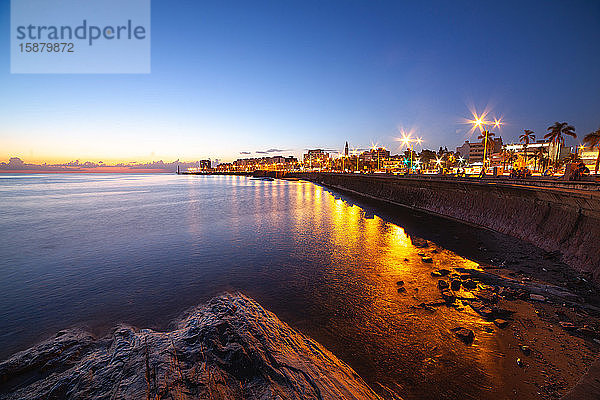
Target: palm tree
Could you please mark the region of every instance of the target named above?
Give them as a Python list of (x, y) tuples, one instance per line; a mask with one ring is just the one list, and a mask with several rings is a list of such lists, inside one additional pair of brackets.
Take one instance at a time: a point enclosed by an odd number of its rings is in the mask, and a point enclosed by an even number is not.
[(506, 163), (508, 156), (508, 150), (507, 150), (504, 148), (503, 147), (501, 155), (503, 163), (503, 169), (501, 170), (505, 171), (506, 167)]
[(516, 151), (511, 149), (511, 150), (508, 151), (507, 161), (512, 165), (517, 158), (517, 156)]
[(571, 153), (564, 159), (565, 163), (578, 163), (582, 161), (581, 157), (577, 154), (575, 153)]
[(483, 130), (481, 133), (477, 138), (482, 140), (481, 142), (484, 146), (485, 151), (486, 150), (487, 154), (485, 154), (484, 161), (484, 169), (486, 160), (485, 159), (490, 152), (487, 152), (487, 149), (491, 149), (494, 144), (492, 137), (495, 136), (495, 133)]
[(520, 142), (524, 143), (523, 147), (524, 147), (525, 162), (525, 166), (527, 166), (527, 148), (531, 141), (535, 140), (535, 136), (533, 131), (525, 129), (523, 134), (519, 136), (520, 140)]
[(538, 163), (540, 168), (541, 166), (542, 168), (542, 164), (545, 158), (545, 154), (543, 149), (544, 148), (540, 147), (533, 153), (532, 157), (536, 158), (535, 159), (535, 164), (534, 169), (537, 170), (538, 170)]
[(535, 152), (533, 152), (530, 157), (534, 159), (534, 171), (537, 170), (537, 161), (539, 158), (539, 153)]
[(560, 152), (559, 151), (560, 147), (557, 146), (564, 145), (565, 139), (563, 135), (567, 135), (576, 138), (575, 128), (571, 125), (565, 122), (555, 122), (554, 125), (547, 128), (549, 132), (544, 136), (545, 139), (549, 139), (553, 144), (557, 145), (556, 156), (555, 162), (558, 166), (559, 156)]
[(600, 162), (600, 129), (599, 129), (594, 132), (592, 132), (588, 134), (584, 137), (583, 142), (587, 144), (592, 150), (595, 146), (598, 150), (598, 155), (596, 160), (595, 169), (595, 173), (597, 176)]

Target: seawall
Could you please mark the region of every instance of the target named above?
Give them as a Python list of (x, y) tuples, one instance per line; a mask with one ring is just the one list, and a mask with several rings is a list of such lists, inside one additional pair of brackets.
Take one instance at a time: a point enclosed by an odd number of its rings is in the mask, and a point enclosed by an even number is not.
[(336, 189), (440, 215), (487, 228), (525, 240), (547, 251), (560, 251), (564, 262), (577, 271), (591, 277), (596, 283), (600, 284), (600, 185), (592, 184), (584, 187), (579, 184), (555, 182), (529, 184), (525, 182), (509, 183), (498, 180), (480, 181), (375, 175), (319, 173), (292, 174), (292, 176), (305, 179)]

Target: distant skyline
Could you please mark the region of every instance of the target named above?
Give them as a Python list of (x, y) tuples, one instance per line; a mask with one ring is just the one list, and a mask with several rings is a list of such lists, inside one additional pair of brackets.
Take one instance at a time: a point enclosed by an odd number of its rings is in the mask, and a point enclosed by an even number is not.
[(0, 162), (17, 157), (29, 163), (62, 163), (74, 160), (110, 163), (213, 159), (228, 161), (246, 157), (279, 154), (300, 156), (308, 147), (342, 150), (347, 140), (352, 150), (378, 144), (400, 153), (400, 129), (411, 130), (424, 139), (423, 148), (435, 149), (444, 146), (452, 151), (466, 140), (475, 140), (463, 119), (471, 117), (470, 108), (491, 110), (490, 117), (502, 117), (506, 125), (498, 133), (507, 142), (516, 141), (524, 129), (532, 129), (539, 140), (556, 120), (574, 125), (579, 138), (567, 140), (567, 145), (578, 145), (584, 135), (600, 127), (600, 51), (600, 1), (482, 1), (374, 2), (367, 1), (237, 2), (152, 0), (152, 73), (145, 75), (26, 75), (10, 74), (9, 46), (10, 1), (0, 3), (0, 144)]

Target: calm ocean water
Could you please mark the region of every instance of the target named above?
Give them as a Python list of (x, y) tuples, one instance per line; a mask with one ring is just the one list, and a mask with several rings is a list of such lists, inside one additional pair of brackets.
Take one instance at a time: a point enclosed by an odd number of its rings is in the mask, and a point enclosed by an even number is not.
[[(242, 177), (216, 176), (55, 174), (51, 175), (0, 175), (0, 357), (5, 358), (64, 328), (80, 325), (103, 335), (118, 323), (163, 329), (184, 310), (226, 290), (239, 290), (253, 297), (291, 325), (320, 341), (376, 387), (378, 381), (410, 398), (426, 395), (436, 398), (477, 398), (503, 383), (493, 367), (497, 354), (493, 337), (480, 337), (476, 346), (459, 346), (448, 329), (458, 324), (480, 330), (481, 319), (443, 306), (435, 314), (409, 306), (440, 297), (429, 273), (433, 267), (420, 261), (419, 250), (411, 244), (411, 236), (420, 235), (442, 241), (449, 235), (472, 235), (474, 229), (406, 211), (390, 212), (350, 199), (308, 182), (276, 180), (270, 183)], [(474, 263), (440, 246), (436, 264), (472, 267)], [(405, 280), (408, 293), (402, 296), (395, 290), (397, 280)]]

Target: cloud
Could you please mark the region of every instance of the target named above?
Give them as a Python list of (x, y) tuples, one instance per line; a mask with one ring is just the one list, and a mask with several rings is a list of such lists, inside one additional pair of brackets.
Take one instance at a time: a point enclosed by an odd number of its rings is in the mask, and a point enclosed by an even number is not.
[(96, 163), (88, 161), (84, 162), (77, 160), (66, 163), (58, 164), (30, 164), (17, 157), (12, 157), (8, 163), (0, 161), (0, 171), (12, 171), (53, 172), (88, 172), (93, 170), (100, 171), (112, 168), (120, 168), (125, 172), (128, 170), (133, 172), (141, 170), (149, 170), (165, 172), (174, 172), (178, 166), (183, 169), (197, 166), (198, 161), (190, 162), (181, 162), (178, 160), (171, 162), (156, 161), (147, 163), (141, 163), (134, 161), (127, 163), (120, 163), (112, 165), (108, 165), (104, 163)]
[(251, 152), (245, 151), (241, 151), (240, 154), (247, 155), (251, 154)]
[[(338, 153), (342, 151), (335, 149), (334, 149), (321, 149), (322, 151), (332, 153)], [(306, 148), (303, 150), (307, 151), (311, 150), (315, 150), (315, 148)]]
[(260, 154), (264, 154), (275, 153), (289, 151), (289, 150), (284, 149), (280, 149), (273, 148), (263, 151), (255, 151), (255, 153)]

